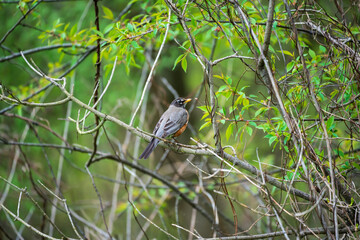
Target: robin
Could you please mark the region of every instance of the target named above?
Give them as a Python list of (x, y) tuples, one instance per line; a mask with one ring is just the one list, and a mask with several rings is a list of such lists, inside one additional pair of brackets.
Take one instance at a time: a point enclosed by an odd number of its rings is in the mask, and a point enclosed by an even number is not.
[[(185, 107), (186, 103), (190, 102), (192, 99), (190, 98), (186, 99), (181, 97), (172, 101), (168, 109), (163, 113), (155, 127), (153, 134), (157, 137), (161, 138), (165, 138), (169, 136), (176, 137), (182, 134), (186, 128), (188, 123), (189, 118), (189, 114)], [(161, 141), (157, 138), (153, 137), (148, 145), (144, 151), (139, 158), (142, 159), (142, 158), (147, 159), (159, 143)]]

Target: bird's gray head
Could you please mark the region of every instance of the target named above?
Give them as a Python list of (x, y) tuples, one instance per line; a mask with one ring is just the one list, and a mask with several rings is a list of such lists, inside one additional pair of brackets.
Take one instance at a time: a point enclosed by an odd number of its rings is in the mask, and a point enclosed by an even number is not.
[(172, 101), (171, 105), (178, 107), (182, 107), (184, 108), (187, 102), (189, 102), (193, 99), (189, 98), (186, 98), (188, 99), (184, 98), (180, 97), (181, 98), (178, 98)]

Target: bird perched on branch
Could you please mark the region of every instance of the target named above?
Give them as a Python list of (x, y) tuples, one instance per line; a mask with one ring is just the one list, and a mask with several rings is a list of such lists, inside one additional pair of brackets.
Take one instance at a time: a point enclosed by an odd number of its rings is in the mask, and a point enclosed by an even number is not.
[[(182, 134), (186, 128), (188, 123), (189, 118), (189, 114), (185, 107), (186, 103), (190, 102), (193, 99), (189, 98), (185, 99), (180, 97), (172, 101), (168, 109), (163, 113), (155, 127), (153, 134), (157, 137), (161, 138), (165, 138), (169, 136), (176, 137)], [(142, 159), (142, 158), (147, 159), (159, 143), (161, 141), (157, 138), (153, 137), (148, 145), (144, 151), (139, 158)]]

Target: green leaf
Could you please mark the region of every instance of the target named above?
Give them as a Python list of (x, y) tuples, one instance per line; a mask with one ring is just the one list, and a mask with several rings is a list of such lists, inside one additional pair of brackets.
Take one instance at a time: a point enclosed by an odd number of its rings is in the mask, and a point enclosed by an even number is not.
[(111, 43), (110, 46), (112, 49), (113, 50), (115, 50), (116, 52), (117, 48), (117, 45), (113, 43)]
[(207, 106), (198, 106), (197, 108), (203, 111), (207, 112)]
[(276, 139), (277, 141), (277, 136), (273, 136), (269, 138), (269, 145), (271, 145)]
[(289, 152), (289, 150), (287, 146), (284, 146), (284, 150), (287, 152)]
[(131, 54), (127, 54), (126, 57), (126, 63), (128, 64), (126, 64), (129, 68), (131, 61)]
[(277, 21), (274, 21), (273, 25), (273, 29), (276, 30), (278, 23)]
[(66, 37), (66, 33), (64, 32), (63, 31), (60, 35), (61, 39), (65, 39)]
[(103, 32), (107, 33), (111, 31), (114, 27), (114, 23), (112, 23), (108, 25), (104, 28)]
[(210, 125), (212, 123), (209, 121), (207, 122), (205, 122), (199, 129), (199, 131), (206, 127)]
[(339, 92), (339, 90), (338, 89), (334, 89), (331, 93), (330, 95), (332, 100)]
[(227, 140), (229, 140), (229, 139), (233, 132), (234, 127), (234, 123), (231, 123), (228, 127), (226, 131), (226, 134), (225, 135)]
[(354, 162), (353, 161), (352, 165), (359, 170), (360, 170), (360, 165)]
[(181, 65), (184, 71), (185, 73), (187, 69), (187, 62), (186, 57), (184, 57), (181, 62)]
[(282, 50), (284, 51), (279, 51), (277, 52), (282, 52), (284, 54), (289, 56), (294, 57), (294, 54), (286, 50)]
[(327, 130), (331, 130), (336, 126), (332, 125), (334, 124), (334, 116), (333, 116), (329, 117), (329, 118), (326, 123), (326, 128)]
[(246, 131), (248, 132), (249, 136), (252, 136), (253, 130), (251, 127), (247, 126), (246, 127)]
[(217, 75), (213, 75), (213, 77), (215, 77), (219, 79), (224, 79), (224, 76)]
[(104, 38), (104, 37), (103, 33), (95, 29), (92, 29), (92, 30), (94, 33), (102, 38)]
[(104, 6), (102, 6), (103, 11), (105, 15), (104, 18), (108, 19), (113, 20), (114, 18), (112, 11), (108, 8)]
[(227, 88), (227, 85), (223, 85), (219, 87), (218, 92), (222, 92), (223, 90)]
[(313, 60), (314, 59), (316, 58), (316, 54), (313, 50), (309, 49), (309, 54)]
[(226, 115), (226, 111), (225, 107), (222, 108), (218, 111), (223, 115), (225, 116)]
[(270, 128), (268, 123), (263, 123), (265, 124), (257, 125), (256, 128), (263, 130), (265, 132), (267, 132), (269, 128)]
[(204, 112), (204, 113), (201, 119), (199, 120), (202, 120), (210, 115), (209, 114), (208, 112)]
[(256, 117), (262, 113), (266, 110), (268, 109), (265, 107), (263, 107), (259, 109), (255, 112), (255, 117)]
[(181, 61), (184, 56), (184, 54), (180, 54), (182, 55), (178, 56), (178, 58), (176, 59), (172, 70), (174, 70), (177, 64)]
[(243, 103), (243, 95), (240, 95), (236, 100), (234, 104), (234, 106), (238, 106), (242, 101)]
[(257, 127), (257, 124), (254, 122), (249, 122), (249, 125), (251, 125), (255, 127)]
[(228, 84), (231, 85), (232, 83), (232, 79), (230, 77), (226, 77), (228, 78), (226, 79)]
[(152, 37), (155, 37), (158, 31), (158, 29), (156, 27), (153, 31), (152, 35), (154, 36)]
[(290, 72), (293, 68), (295, 64), (295, 63), (296, 62), (292, 61), (288, 63), (286, 67), (287, 72)]
[(229, 109), (229, 114), (230, 114), (237, 108), (235, 108), (232, 106), (230, 106)]
[(69, 33), (69, 36), (72, 36), (76, 33), (77, 29), (77, 24), (74, 24), (71, 29)]
[(131, 44), (135, 49), (141, 48), (136, 41), (132, 41)]
[(249, 100), (246, 98), (244, 98), (243, 101), (243, 106), (245, 107), (249, 105)]
[(326, 48), (325, 47), (320, 45), (319, 48), (320, 52), (325, 53), (326, 52)]
[(133, 32), (134, 28), (132, 24), (131, 23), (127, 23), (126, 28), (131, 32)]

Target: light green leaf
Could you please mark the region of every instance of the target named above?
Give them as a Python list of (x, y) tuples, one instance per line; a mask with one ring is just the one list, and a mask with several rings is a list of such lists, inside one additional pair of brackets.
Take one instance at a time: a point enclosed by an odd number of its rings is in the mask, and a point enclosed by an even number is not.
[(325, 47), (320, 45), (319, 48), (320, 52), (325, 53), (326, 52), (326, 48)]
[(223, 90), (227, 88), (227, 85), (223, 85), (219, 87), (218, 92), (222, 92)]
[(231, 85), (232, 83), (232, 79), (229, 77), (226, 79), (228, 84)]
[(288, 63), (286, 67), (287, 72), (290, 72), (293, 68), (295, 64), (295, 63), (296, 62), (292, 61)]
[(104, 38), (104, 37), (103, 33), (95, 29), (92, 29), (93, 32), (102, 38)]
[(309, 55), (310, 55), (312, 59), (316, 58), (316, 54), (313, 50), (309, 49)]
[(259, 109), (255, 112), (255, 117), (256, 117), (262, 113), (266, 110), (268, 109), (265, 107), (263, 107)]
[(271, 145), (276, 139), (277, 141), (277, 136), (273, 136), (269, 138), (269, 145)]
[(134, 29), (133, 25), (131, 23), (127, 23), (127, 25), (126, 26), (129, 31), (132, 32)]
[(256, 123), (251, 121), (250, 123), (249, 121), (249, 125), (251, 125), (255, 127), (257, 127), (257, 124)]
[(215, 77), (219, 79), (224, 79), (224, 76), (217, 75), (213, 75), (213, 77)]
[(185, 73), (187, 69), (187, 62), (186, 57), (184, 57), (181, 62), (181, 65), (184, 71)]
[(209, 113), (208, 112), (204, 112), (203, 116), (202, 116), (201, 120), (209, 116)]
[(240, 95), (236, 100), (234, 104), (234, 106), (236, 106), (240, 104), (242, 101), (243, 103), (243, 95)]
[(284, 150), (287, 152), (289, 152), (289, 150), (287, 146), (284, 146)]
[(212, 123), (209, 121), (207, 122), (205, 122), (199, 129), (199, 131), (206, 127), (210, 125)]
[(198, 106), (197, 108), (203, 111), (207, 112), (207, 106)]
[(222, 108), (218, 111), (223, 115), (225, 116), (226, 115), (226, 111), (225, 107)]
[(334, 116), (333, 116), (329, 117), (329, 118), (326, 123), (326, 129), (328, 130), (332, 130), (334, 127), (333, 123), (334, 125)]
[(284, 51), (279, 51), (277, 52), (282, 52), (284, 54), (289, 56), (294, 57), (293, 53), (290, 52), (286, 50), (282, 50)]
[(250, 136), (252, 136), (253, 130), (251, 127), (247, 126), (246, 125), (246, 130)]
[(172, 70), (174, 70), (177, 64), (181, 61), (184, 56), (184, 54), (180, 54), (182, 55), (178, 56), (178, 58), (176, 59)]
[(245, 107), (249, 105), (249, 100), (246, 98), (244, 98), (243, 101), (243, 106)]
[(339, 90), (338, 89), (334, 89), (331, 93), (330, 95), (332, 100), (339, 92)]
[(105, 15), (104, 18), (112, 20), (114, 20), (114, 17), (112, 11), (108, 8), (104, 6), (102, 6), (103, 11)]
[(114, 27), (114, 23), (112, 23), (108, 25), (104, 28), (103, 32), (107, 33), (111, 31)]
[(137, 49), (140, 48), (140, 47), (136, 41), (132, 41), (131, 44), (133, 47)]
[(234, 123), (231, 123), (228, 127), (225, 134), (226, 136), (226, 138), (228, 141), (233, 132), (234, 127)]
[(152, 35), (154, 36), (152, 37), (155, 37), (158, 31), (158, 29), (156, 27), (153, 31)]

